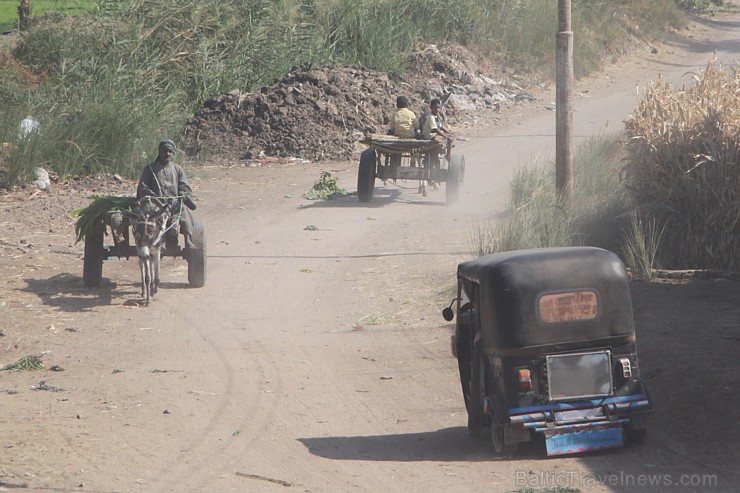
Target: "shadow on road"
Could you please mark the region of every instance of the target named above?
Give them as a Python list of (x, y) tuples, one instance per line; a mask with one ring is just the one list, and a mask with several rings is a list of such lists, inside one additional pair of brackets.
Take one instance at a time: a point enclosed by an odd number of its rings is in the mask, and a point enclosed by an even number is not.
[(57, 308), (65, 312), (80, 312), (87, 311), (99, 306), (110, 305), (113, 299), (137, 293), (133, 286), (127, 285), (120, 288), (117, 283), (104, 279), (100, 287), (96, 288), (88, 288), (84, 286), (82, 277), (68, 273), (61, 273), (46, 279), (24, 279), (28, 286), (21, 291), (36, 294), (44, 305)]
[[(74, 313), (88, 311), (100, 306), (106, 306), (114, 304), (125, 304), (129, 302), (140, 300), (140, 283), (131, 283), (120, 284), (104, 277), (100, 287), (85, 287), (82, 277), (68, 273), (61, 273), (46, 279), (24, 279), (28, 286), (21, 291), (37, 295), (43, 305), (56, 308), (61, 311)], [(160, 283), (160, 289), (186, 289), (190, 287), (188, 283), (168, 282)]]
[[(470, 437), (466, 427), (453, 427), (427, 432), (366, 436), (356, 436), (301, 438), (297, 439), (306, 446), (313, 455), (334, 460), (356, 460), (410, 462), (421, 461), (462, 461), (469, 462), (498, 460), (492, 449), (488, 434), (484, 433), (479, 437)], [(535, 460), (546, 456), (535, 445), (527, 444), (513, 460)]]
[[(666, 42), (670, 46), (680, 48), (693, 53), (706, 53), (713, 50), (736, 53), (740, 50), (740, 40), (733, 36), (729, 39), (707, 41), (680, 34), (675, 34)], [(720, 20), (697, 16), (691, 16), (691, 20), (697, 24), (712, 30), (735, 32), (740, 28), (740, 21), (724, 19)]]

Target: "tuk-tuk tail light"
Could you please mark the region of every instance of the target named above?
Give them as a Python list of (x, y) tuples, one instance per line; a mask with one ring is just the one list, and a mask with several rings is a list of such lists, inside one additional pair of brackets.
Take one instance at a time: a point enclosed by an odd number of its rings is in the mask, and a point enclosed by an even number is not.
[(523, 368), (525, 369), (519, 369), (518, 372), (519, 392), (528, 392), (532, 390), (531, 373), (529, 369)]
[(621, 358), (618, 360), (621, 366), (622, 372), (622, 376), (626, 379), (628, 379), (632, 377), (632, 371), (631, 362), (629, 358)]

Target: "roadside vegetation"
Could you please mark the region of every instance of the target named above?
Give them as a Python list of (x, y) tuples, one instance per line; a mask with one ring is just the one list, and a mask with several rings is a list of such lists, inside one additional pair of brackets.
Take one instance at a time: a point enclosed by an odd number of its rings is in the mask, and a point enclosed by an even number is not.
[(471, 228), (470, 243), (474, 255), (526, 248), (581, 245), (598, 246), (620, 253), (635, 278), (652, 279), (658, 269), (710, 269), (724, 271), (740, 271), (740, 77), (740, 65), (726, 70), (711, 65), (696, 75), (693, 87), (674, 88), (660, 80), (650, 85), (626, 124), (626, 132), (592, 138), (577, 148), (574, 157), (575, 200), (573, 208), (567, 209), (555, 196), (554, 163), (536, 163), (520, 169), (511, 185), (511, 201), (502, 218), (491, 218)]
[[(535, 66), (545, 76), (554, 74), (557, 3), (550, 0), (375, 1), (371, 0), (280, 0), (266, 1), (141, 0), (35, 1), (29, 24), (0, 45), (0, 143), (0, 188), (34, 180), (36, 167), (42, 166), (60, 178), (103, 173), (134, 177), (152, 155), (159, 137), (180, 135), (187, 118), (209, 98), (236, 89), (242, 92), (256, 92), (299, 64), (356, 65), (376, 70), (404, 73), (408, 56), (418, 43), (458, 42), (498, 64), (519, 70)], [(542, 246), (589, 244), (626, 252), (634, 271), (646, 276), (658, 265), (737, 269), (739, 261), (738, 232), (737, 70), (731, 75), (703, 75), (694, 93), (673, 93), (670, 88), (653, 87), (628, 125), (629, 146), (622, 146), (622, 135), (605, 135), (587, 142), (575, 155), (576, 207), (567, 210), (552, 194), (554, 180), (547, 167), (537, 163), (520, 171), (512, 187), (512, 201), (506, 221), (481, 224), (471, 236), (472, 249), (478, 253)], [(638, 36), (652, 41), (685, 23), (683, 11), (722, 7), (723, 0), (572, 0), (576, 76), (585, 75), (626, 51)], [(0, 1), (0, 28), (18, 28), (18, 1)], [(19, 123), (30, 114), (40, 123), (29, 132), (19, 132)], [(728, 100), (708, 91), (722, 91), (736, 99)]]
[(645, 225), (652, 225), (653, 231), (662, 231), (661, 263), (672, 268), (688, 268), (697, 267), (720, 270), (740, 271), (740, 64), (726, 71), (710, 64), (704, 72), (695, 75), (694, 86), (675, 88), (659, 79), (648, 87), (645, 95), (626, 123), (627, 155), (624, 186), (629, 192), (638, 215)]
[[(494, 63), (510, 67), (537, 67), (547, 75), (554, 74), (554, 42), (557, 25), (556, 3), (549, 0), (500, 0), (418, 1), (330, 0), (217, 1), (189, 0), (99, 0), (88, 2), (46, 2), (35, 0), (34, 9), (56, 3), (59, 12), (34, 13), (28, 28), (12, 41), (14, 50), (0, 53), (0, 103), (4, 110), (0, 120), (0, 139), (14, 146), (18, 138), (18, 123), (29, 114), (39, 121), (44, 138), (30, 143), (4, 166), (8, 169), (3, 186), (34, 180), (34, 167), (40, 164), (61, 177), (108, 172), (133, 177), (150, 157), (160, 136), (180, 136), (187, 117), (213, 96), (234, 90), (251, 93), (285, 75), (292, 67), (301, 64), (363, 66), (370, 69), (403, 73), (408, 55), (419, 41), (431, 43), (457, 42), (485, 55)], [(577, 76), (589, 73), (611, 57), (620, 55), (637, 35), (658, 39), (666, 30), (681, 26), (684, 20), (675, 0), (573, 0), (573, 24), (577, 54), (575, 69)], [(69, 6), (79, 9), (88, 4), (85, 15), (66, 15)]]
[(588, 139), (576, 148), (573, 158), (574, 194), (574, 206), (570, 209), (558, 200), (555, 191), (555, 174), (554, 163), (544, 162), (535, 162), (519, 168), (510, 186), (510, 202), (503, 212), (480, 223), (471, 228), (470, 245), (472, 253), (477, 256), (498, 252), (521, 249), (578, 245), (598, 246), (614, 251), (621, 250), (620, 240), (624, 229), (629, 223), (630, 208), (627, 192), (620, 178), (621, 161), (624, 156), (622, 134), (611, 133)]

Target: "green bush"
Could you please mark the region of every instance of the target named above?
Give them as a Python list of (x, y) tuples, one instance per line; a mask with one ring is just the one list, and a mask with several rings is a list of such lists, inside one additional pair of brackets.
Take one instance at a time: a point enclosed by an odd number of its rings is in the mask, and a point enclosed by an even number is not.
[(658, 225), (655, 218), (643, 220), (637, 211), (632, 211), (629, 224), (624, 229), (624, 237), (622, 241), (626, 265), (630, 266), (632, 277), (647, 280), (653, 280), (655, 276), (655, 269), (660, 267), (658, 260), (662, 237), (666, 227)]
[(10, 148), (2, 154), (4, 154), (0, 160), (3, 164), (2, 175), (0, 175), (0, 185), (5, 185), (7, 189), (12, 189), (15, 184), (21, 182), (29, 182), (33, 180), (35, 176), (35, 170), (38, 166), (39, 145), (40, 139), (38, 133), (34, 133), (25, 138), (20, 138), (15, 135), (11, 136)]

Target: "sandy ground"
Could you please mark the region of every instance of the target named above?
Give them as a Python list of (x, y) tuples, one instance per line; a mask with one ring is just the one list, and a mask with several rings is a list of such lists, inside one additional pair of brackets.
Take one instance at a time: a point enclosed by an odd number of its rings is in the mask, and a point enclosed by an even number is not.
[[(197, 213), (208, 225), (208, 282), (203, 289), (188, 288), (186, 261), (168, 258), (163, 261), (163, 287), (149, 308), (125, 304), (140, 297), (136, 262), (107, 260), (102, 287), (89, 290), (82, 283), (82, 244), (74, 244), (74, 221), (67, 212), (87, 203), (78, 187), (57, 187), (37, 195), (26, 189), (0, 198), (0, 367), (27, 355), (42, 355), (46, 370), (0, 372), (0, 491), (117, 492), (498, 492), (559, 487), (585, 492), (668, 491), (738, 491), (738, 342), (740, 338), (740, 283), (724, 279), (667, 284), (632, 283), (640, 362), (656, 406), (646, 444), (578, 457), (547, 459), (538, 447), (526, 448), (515, 460), (496, 460), (488, 440), (468, 437), (455, 360), (449, 353), (450, 326), (439, 314), (452, 297), (456, 264), (471, 257), (468, 238), (476, 220), (503, 208), (513, 170), (537, 155), (554, 155), (554, 112), (547, 110), (551, 95), (521, 112), (496, 119), (482, 117), (458, 131), (471, 139), (455, 148), (467, 158), (466, 187), (460, 205), (444, 206), (444, 188), (421, 197), (414, 181), (377, 187), (374, 202), (362, 205), (352, 196), (329, 201), (309, 201), (302, 198), (324, 168), (333, 172), (347, 189), (354, 190), (357, 165), (353, 162), (313, 164), (275, 163), (257, 168), (209, 166), (189, 171), (200, 203)], [(576, 89), (575, 129), (579, 138), (619, 126), (636, 102), (635, 88), (662, 74), (677, 81), (715, 56), (728, 65), (739, 59), (740, 16), (702, 21), (657, 50), (614, 65)]]

